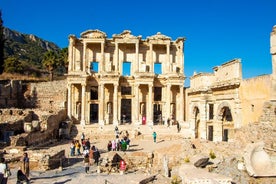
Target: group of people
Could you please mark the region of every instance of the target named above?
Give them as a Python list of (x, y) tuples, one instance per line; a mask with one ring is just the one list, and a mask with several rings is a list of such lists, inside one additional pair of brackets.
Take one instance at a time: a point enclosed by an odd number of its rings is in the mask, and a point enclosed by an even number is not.
[[(107, 150), (110, 151), (124, 151), (128, 150), (130, 145), (130, 141), (128, 131), (125, 131), (120, 133), (118, 128), (116, 125), (114, 132), (115, 130), (115, 139), (112, 139), (114, 140), (108, 142), (107, 146)], [(122, 139), (120, 139), (120, 135), (122, 134)]]
[[(28, 184), (30, 183), (29, 174), (30, 170), (29, 163), (29, 158), (27, 153), (24, 153), (22, 159), (21, 158), (22, 166), (18, 169), (17, 174), (17, 183), (15, 184)], [(10, 170), (6, 161), (4, 157), (1, 157), (0, 160), (0, 184), (6, 184), (8, 183), (8, 179), (11, 174)]]
[[(90, 166), (94, 164), (94, 162), (97, 166), (99, 165), (100, 153), (100, 152), (97, 147), (93, 145), (91, 147), (91, 143), (89, 139), (90, 138), (85, 138), (85, 134), (83, 132), (81, 135), (81, 140), (72, 140), (71, 144), (70, 145), (70, 155), (73, 156), (83, 156), (83, 161), (85, 169), (85, 172), (88, 173), (89, 171)], [(81, 151), (81, 147), (82, 149), (82, 154)]]

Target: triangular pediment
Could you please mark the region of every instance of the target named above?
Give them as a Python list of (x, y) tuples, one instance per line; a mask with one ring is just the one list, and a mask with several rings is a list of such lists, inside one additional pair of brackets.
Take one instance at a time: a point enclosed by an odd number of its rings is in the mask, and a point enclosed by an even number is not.
[(106, 33), (103, 32), (97, 29), (95, 30), (88, 30), (81, 33), (81, 38), (105, 38), (107, 37)]
[(126, 39), (124, 38), (128, 39), (139, 39), (142, 37), (140, 36), (136, 36), (132, 35), (130, 30), (125, 30), (121, 33), (119, 34), (114, 34), (113, 37), (114, 38)]
[(146, 38), (149, 40), (171, 40), (171, 38), (165, 35), (160, 33), (161, 32), (156, 32), (158, 33), (152, 36)]

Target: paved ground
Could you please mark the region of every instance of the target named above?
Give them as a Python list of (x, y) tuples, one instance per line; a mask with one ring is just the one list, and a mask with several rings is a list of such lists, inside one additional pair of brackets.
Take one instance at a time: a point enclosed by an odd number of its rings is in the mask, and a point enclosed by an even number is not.
[[(143, 179), (151, 177), (153, 175), (146, 174), (141, 171), (133, 172), (132, 173), (128, 172), (122, 175), (120, 173), (112, 174), (108, 174), (102, 173), (98, 174), (96, 171), (96, 166), (91, 166), (90, 171), (88, 174), (85, 173), (82, 161), (82, 156), (74, 157), (76, 159), (69, 159), (74, 161), (74, 163), (71, 163), (70, 166), (65, 168), (61, 171), (58, 169), (50, 171), (44, 172), (35, 171), (31, 171), (31, 183), (38, 184), (78, 184), (82, 183), (113, 184), (137, 184)], [(157, 143), (155, 143), (151, 140), (137, 140), (131, 139), (131, 146), (129, 151), (142, 151), (151, 152), (157, 149), (168, 146), (174, 142), (179, 142), (179, 140), (171, 141), (157, 140)], [(92, 140), (92, 144), (99, 148), (100, 150), (105, 151), (108, 140)], [(70, 141), (63, 141), (62, 144), (50, 148), (53, 149), (58, 149), (56, 150), (65, 149), (66, 151), (66, 155), (70, 155), (69, 154)], [(153, 183), (161, 183), (163, 184), (170, 183), (170, 178), (166, 178), (160, 174), (157, 174), (156, 179)], [(13, 175), (9, 178), (9, 184), (16, 183), (16, 173), (19, 166), (15, 164), (11, 170)], [(102, 153), (103, 158), (106, 153)]]

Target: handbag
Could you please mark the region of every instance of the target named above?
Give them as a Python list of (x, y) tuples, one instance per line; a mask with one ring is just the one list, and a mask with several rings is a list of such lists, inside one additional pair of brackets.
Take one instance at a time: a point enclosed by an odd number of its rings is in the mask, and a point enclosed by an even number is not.
[(6, 169), (4, 173), (4, 177), (7, 178), (11, 176), (12, 175), (10, 169), (8, 169), (10, 168)]

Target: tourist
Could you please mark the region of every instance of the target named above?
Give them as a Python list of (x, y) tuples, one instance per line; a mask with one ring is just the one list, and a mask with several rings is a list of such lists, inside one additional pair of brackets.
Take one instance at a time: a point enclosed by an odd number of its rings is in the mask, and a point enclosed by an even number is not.
[(98, 149), (94, 146), (93, 145), (91, 149), (93, 150), (93, 158), (97, 166), (98, 166), (100, 155), (100, 153)]
[(77, 151), (77, 155), (80, 156), (81, 155), (80, 150), (81, 145), (78, 139), (77, 141), (76, 139), (75, 143), (75, 147)]
[(30, 173), (29, 164), (29, 160), (28, 153), (25, 152), (23, 155), (22, 162), (22, 170), (24, 174), (25, 174), (28, 179), (29, 179), (29, 171)]
[(153, 137), (154, 143), (156, 143), (157, 132), (156, 134), (155, 130), (152, 135)]
[(17, 173), (17, 183), (15, 184), (29, 184), (30, 183), (28, 178), (27, 177), (22, 171), (20, 168)]
[(0, 159), (0, 184), (7, 184), (8, 179), (7, 170), (8, 172), (8, 167), (6, 163), (4, 158), (2, 156)]
[(73, 139), (70, 145), (70, 156), (74, 156), (75, 154), (75, 142)]
[(85, 172), (88, 173), (89, 169), (90, 161), (89, 160), (89, 156), (87, 153), (84, 157), (83, 163), (84, 161)]
[(87, 138), (85, 144), (85, 149), (90, 150), (91, 146), (89, 138)]
[(110, 140), (107, 145), (107, 150), (110, 151), (112, 150), (112, 142)]
[(180, 125), (178, 121), (176, 121), (177, 129), (178, 134), (179, 133), (181, 129)]
[(84, 139), (85, 141), (85, 136), (83, 132), (82, 131), (81, 137), (81, 141), (82, 143)]
[(112, 151), (116, 151), (116, 141), (114, 140), (112, 140)]

